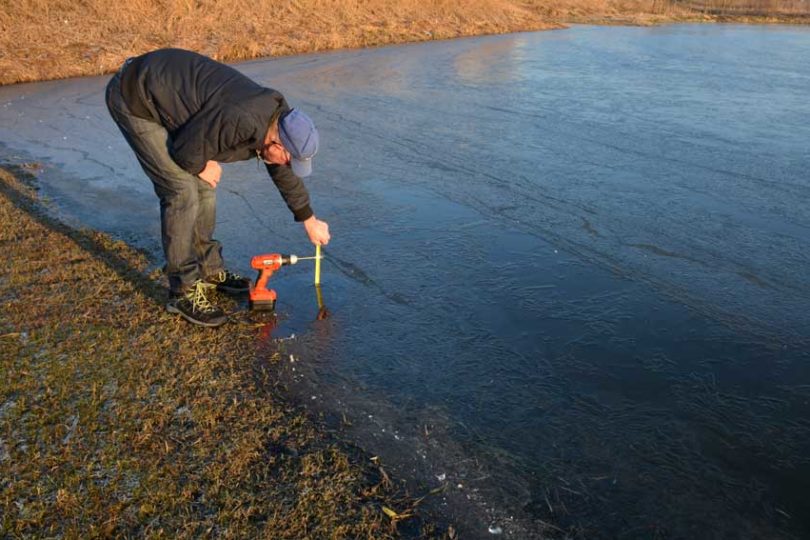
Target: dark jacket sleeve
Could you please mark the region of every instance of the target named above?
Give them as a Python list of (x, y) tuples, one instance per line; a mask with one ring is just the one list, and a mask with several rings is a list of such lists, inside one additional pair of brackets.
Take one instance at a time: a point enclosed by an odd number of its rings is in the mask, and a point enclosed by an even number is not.
[(295, 221), (299, 222), (304, 221), (314, 214), (310, 206), (310, 200), (308, 191), (302, 179), (293, 173), (291, 167), (284, 165), (266, 164), (266, 168), (288, 207), (292, 211)]

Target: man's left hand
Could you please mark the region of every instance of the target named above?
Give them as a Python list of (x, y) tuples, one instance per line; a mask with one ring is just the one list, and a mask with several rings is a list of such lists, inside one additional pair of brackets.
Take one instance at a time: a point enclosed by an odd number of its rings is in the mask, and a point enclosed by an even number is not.
[(311, 241), (315, 245), (327, 245), (331, 237), (329, 232), (329, 228), (326, 222), (318, 220), (315, 216), (312, 216), (303, 222), (304, 226)]

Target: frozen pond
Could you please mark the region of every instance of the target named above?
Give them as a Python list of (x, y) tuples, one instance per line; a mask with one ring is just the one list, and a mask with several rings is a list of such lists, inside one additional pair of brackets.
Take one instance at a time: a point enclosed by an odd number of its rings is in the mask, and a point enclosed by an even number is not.
[[(491, 523), (512, 539), (559, 534), (543, 523), (589, 538), (797, 538), (810, 536), (810, 106), (810, 27), (680, 25), (655, 28), (588, 27), (243, 63), (238, 68), (309, 112), (320, 128), (323, 146), (309, 184), (316, 212), (334, 232), (323, 270), (323, 293), (333, 317), (316, 323), (311, 267), (294, 266), (274, 276), (282, 320), (275, 336), (287, 338), (298, 359), (292, 388), (327, 414), (348, 419), (347, 432), (404, 474), (412, 474), (432, 487), (446, 481), (447, 512), (467, 522), (467, 537), (488, 537)], [(43, 161), (42, 188), (66, 216), (154, 250), (160, 241), (156, 198), (103, 106), (104, 77), (0, 88), (0, 158)], [(218, 235), (233, 266), (247, 274), (251, 255), (271, 251), (311, 254), (303, 233), (256, 162), (226, 166), (220, 190)]]

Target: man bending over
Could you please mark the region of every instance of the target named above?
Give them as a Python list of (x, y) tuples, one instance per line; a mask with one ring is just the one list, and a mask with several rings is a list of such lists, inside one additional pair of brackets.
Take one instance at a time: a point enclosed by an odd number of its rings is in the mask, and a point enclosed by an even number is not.
[(326, 245), (330, 239), (328, 224), (316, 218), (310, 206), (309, 194), (302, 180), (311, 173), (311, 161), (318, 149), (319, 137), (312, 120), (300, 110), (290, 108), (280, 92), (259, 85), (233, 68), (193, 52), (176, 49), (162, 49), (129, 59), (107, 85), (106, 100), (109, 111), (152, 183), (160, 204), (162, 242), (170, 288), (167, 309), (198, 325), (219, 326), (227, 321), (226, 313), (207, 299), (206, 290), (212, 287), (233, 295), (248, 292), (249, 280), (225, 269), (221, 253), (222, 246), (213, 236), (215, 225), (215, 190), (221, 178), (220, 162), (232, 162), (257, 158), (262, 160), (296, 221), (301, 221), (313, 245)]

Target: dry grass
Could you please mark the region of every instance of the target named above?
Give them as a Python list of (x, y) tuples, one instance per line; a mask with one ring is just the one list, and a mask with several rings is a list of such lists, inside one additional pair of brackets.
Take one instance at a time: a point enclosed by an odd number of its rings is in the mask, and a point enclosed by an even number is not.
[(40, 213), (33, 190), (0, 167), (0, 245), (5, 259), (0, 271), (0, 537), (294, 538), (389, 538), (397, 535), (383, 507), (408, 508), (380, 468), (357, 452), (326, 437), (311, 420), (281, 403), (273, 391), (273, 365), (256, 361), (257, 330), (243, 320), (214, 331), (199, 329), (165, 313), (159, 303), (165, 292), (143, 273), (148, 263), (140, 253), (97, 232), (72, 230)]
[(104, 0), (0, 0), (0, 84), (110, 72), (118, 67), (124, 58), (157, 48), (171, 46), (192, 49), (216, 58), (230, 60), (429, 39), (547, 27), (538, 16), (519, 6), (500, 0), (473, 0), (463, 3), (452, 0), (398, 0), (300, 0), (296, 1), (254, 0), (132, 0), (123, 4)]
[(805, 14), (810, 12), (810, 3), (805, 0), (679, 0), (680, 4), (698, 9), (707, 9), (737, 11), (754, 11), (762, 13), (779, 14)]
[(705, 5), (722, 5), (725, 12), (733, 13), (733, 7), (754, 2), (772, 13), (807, 8), (806, 0), (464, 0), (205, 0), (132, 0), (124, 3), (101, 0), (0, 0), (0, 84), (107, 73), (115, 70), (125, 58), (158, 48), (170, 46), (192, 49), (223, 61), (454, 37), (553, 28), (567, 21), (609, 22), (613, 21), (645, 23), (706, 17)]

